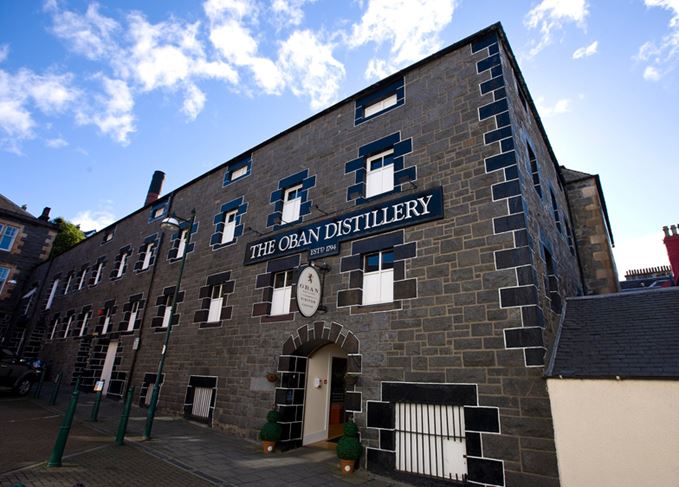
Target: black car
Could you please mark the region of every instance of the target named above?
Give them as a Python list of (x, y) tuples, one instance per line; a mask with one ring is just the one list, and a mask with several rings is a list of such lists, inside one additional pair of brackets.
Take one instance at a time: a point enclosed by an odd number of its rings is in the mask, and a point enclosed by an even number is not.
[(8, 387), (13, 389), (13, 391), (19, 395), (26, 395), (31, 389), (32, 384), (38, 381), (40, 373), (40, 361), (29, 362), (16, 356), (14, 352), (7, 348), (0, 348), (0, 387)]

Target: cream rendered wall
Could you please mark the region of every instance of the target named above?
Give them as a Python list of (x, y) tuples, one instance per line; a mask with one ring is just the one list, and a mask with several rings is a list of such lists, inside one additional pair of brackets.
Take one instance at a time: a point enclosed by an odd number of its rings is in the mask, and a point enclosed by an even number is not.
[(547, 379), (554, 425), (556, 447), (560, 478), (562, 487), (636, 487), (648, 485), (679, 486), (679, 381), (655, 380), (595, 380)]
[[(322, 348), (310, 356), (308, 363), (303, 431), (303, 445), (327, 439), (327, 435), (329, 411), (329, 400), (332, 357), (346, 357), (346, 353), (333, 343)], [(315, 388), (313, 384), (315, 378), (320, 378), (328, 383), (323, 383), (320, 388)]]

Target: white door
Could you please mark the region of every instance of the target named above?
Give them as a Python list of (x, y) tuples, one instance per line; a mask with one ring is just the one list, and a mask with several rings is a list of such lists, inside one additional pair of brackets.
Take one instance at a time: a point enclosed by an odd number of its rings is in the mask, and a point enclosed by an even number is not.
[(107, 352), (103, 367), (102, 372), (100, 379), (105, 381), (103, 391), (102, 390), (103, 395), (107, 395), (110, 383), (111, 376), (117, 349), (118, 345), (118, 341), (111, 341), (108, 346)]

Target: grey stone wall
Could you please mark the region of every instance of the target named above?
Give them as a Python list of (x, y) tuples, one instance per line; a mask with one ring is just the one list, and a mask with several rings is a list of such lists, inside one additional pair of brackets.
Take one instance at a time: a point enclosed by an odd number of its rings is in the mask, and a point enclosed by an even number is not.
[[(542, 367), (564, 296), (576, 294), (580, 279), (576, 256), (571, 253), (566, 232), (557, 228), (550, 199), (535, 194), (524, 141), (530, 139), (538, 156), (545, 188), (552, 187), (561, 217), (572, 220), (553, 160), (531, 113), (521, 107), (510, 58), (494, 28), (405, 71), (405, 103), (356, 126), (353, 98), (252, 150), (250, 175), (223, 186), (225, 166), (221, 166), (165, 197), (167, 211), (186, 217), (195, 208), (196, 223), (187, 260), (160, 398), (163, 411), (183, 415), (192, 376), (217, 377), (216, 400), (209, 419), (214, 427), (253, 438), (272, 404), (297, 415), (299, 400), (287, 395), (295, 369), (318, 344), (335, 342), (351, 356), (349, 372), (359, 377), (347, 396), (347, 407), (361, 428), (368, 468), (393, 474), (393, 433), (371, 421), (371, 410), (393, 415), (393, 406), (426, 382), (425, 396), (445, 398), (463, 406), (471, 429), (467, 437), (469, 478), (482, 485), (557, 486), (558, 479), (551, 421)], [(404, 168), (415, 167), (415, 179), (401, 185), (399, 193), (380, 196), (375, 202), (441, 185), (444, 196), (444, 219), (393, 231), (384, 246), (399, 240), (398, 280), (410, 286), (392, 304), (367, 306), (338, 299), (344, 291), (360, 288), (360, 273), (342, 271), (342, 263), (355, 257), (353, 249), (361, 240), (343, 243), (339, 254), (321, 260), (329, 266), (324, 289), (326, 312), (308, 320), (295, 311), (274, 320), (262, 311), (270, 300), (272, 270), (309, 261), (305, 252), (290, 260), (243, 265), (245, 245), (267, 229), (269, 216), (277, 211), (272, 195), (286, 178), (306, 170), (310, 182), (306, 196), (311, 211), (302, 217), (304, 223), (353, 210), (363, 203), (347, 194), (358, 176), (345, 170), (345, 164), (357, 158), (362, 147), (395, 133), (401, 141), (411, 140), (412, 150), (403, 155)], [(178, 268), (176, 241), (169, 235), (159, 238), (153, 265), (146, 271), (134, 272), (141, 244), (159, 231), (159, 219), (150, 221), (151, 205), (116, 223), (114, 237), (105, 244), (100, 233), (55, 260), (46, 276), (41, 308), (33, 320), (38, 331), (58, 313), (79, 312), (90, 305), (94, 315), (85, 339), (72, 336), (45, 341), (42, 353), (56, 368), (77, 371), (90, 386), (99, 374), (109, 339), (121, 340), (114, 372), (116, 380), (137, 386), (141, 402), (158, 364), (165, 330), (156, 325), (169, 288), (175, 285)], [(44, 310), (50, 283), (105, 258), (105, 276), (99, 284), (58, 296), (50, 310)], [(247, 206), (239, 215), (243, 231), (231, 245), (213, 245), (223, 205), (240, 197)], [(228, 283), (220, 322), (203, 327), (206, 294), (213, 280)], [(133, 331), (124, 331), (131, 298), (140, 294), (145, 303)], [(122, 278), (111, 278), (117, 255), (132, 248), (127, 270)], [(278, 392), (261, 385), (261, 378), (271, 371), (281, 372)], [(296, 442), (301, 419), (286, 421), (286, 441)], [(113, 308), (112, 330), (103, 335), (104, 308)], [(141, 338), (137, 352), (132, 345), (136, 337)], [(545, 247), (552, 259), (547, 266)]]

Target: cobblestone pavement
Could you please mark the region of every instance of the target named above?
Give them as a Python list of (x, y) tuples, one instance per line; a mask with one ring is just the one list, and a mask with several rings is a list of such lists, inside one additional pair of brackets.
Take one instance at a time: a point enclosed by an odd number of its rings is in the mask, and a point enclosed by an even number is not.
[(95, 395), (81, 394), (71, 435), (66, 447), (63, 468), (47, 468), (45, 464), (69, 399), (69, 393), (62, 393), (54, 407), (47, 406), (47, 392), (43, 391), (42, 399), (18, 399), (0, 394), (0, 425), (3, 431), (0, 446), (0, 487), (6, 487), (19, 482), (27, 486), (59, 486), (70, 487), (79, 481), (86, 487), (147, 485), (156, 486), (198, 486), (211, 485), (234, 486), (339, 486), (362, 485), (370, 487), (384, 487), (402, 484), (377, 477), (364, 470), (359, 470), (352, 477), (342, 478), (337, 459), (333, 450), (305, 448), (264, 456), (258, 442), (232, 437), (207, 427), (178, 418), (158, 415), (154, 424), (152, 441), (141, 441), (146, 410), (133, 406), (124, 447), (115, 446), (113, 439), (122, 406), (121, 402), (109, 400), (102, 401), (98, 423), (87, 422)]

